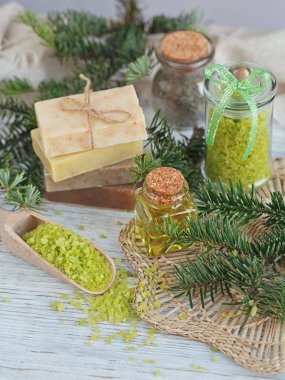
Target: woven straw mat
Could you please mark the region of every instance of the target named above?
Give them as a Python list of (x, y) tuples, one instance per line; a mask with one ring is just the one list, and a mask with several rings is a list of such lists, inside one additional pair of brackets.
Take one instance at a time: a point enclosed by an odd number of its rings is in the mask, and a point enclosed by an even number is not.
[[(226, 296), (218, 293), (213, 303), (209, 296), (205, 299), (205, 308), (202, 308), (198, 295), (193, 301), (194, 305), (191, 310), (187, 297), (176, 298), (173, 292), (166, 286), (161, 286), (164, 284), (171, 285), (174, 281), (173, 265), (184, 260), (187, 255), (193, 260), (198, 252), (194, 247), (185, 253), (175, 253), (157, 258), (147, 257), (143, 246), (136, 237), (134, 220), (131, 220), (121, 232), (119, 239), (127, 259), (136, 271), (139, 279), (135, 295), (134, 304), (138, 313), (143, 320), (153, 325), (158, 329), (165, 332), (186, 337), (204, 342), (220, 350), (244, 367), (250, 370), (263, 375), (272, 375), (285, 372), (285, 325), (274, 319), (256, 317), (248, 319), (244, 328), (239, 332), (244, 316), (238, 306), (223, 305), (230, 300)], [(263, 199), (269, 198), (271, 191), (280, 191), (285, 197), (285, 158), (274, 160), (274, 174), (271, 181), (257, 191)], [(154, 263), (158, 263), (157, 274), (162, 271), (166, 273), (165, 279), (154, 276), (153, 269), (147, 271), (147, 268), (153, 268)], [(257, 232), (259, 226), (255, 224), (252, 228)]]

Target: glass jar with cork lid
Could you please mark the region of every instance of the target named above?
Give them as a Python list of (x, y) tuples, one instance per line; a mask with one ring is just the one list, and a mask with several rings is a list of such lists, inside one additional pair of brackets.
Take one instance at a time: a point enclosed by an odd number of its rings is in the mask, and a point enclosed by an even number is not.
[(187, 183), (180, 171), (170, 167), (163, 167), (152, 170), (148, 175), (142, 187), (137, 189), (135, 195), (135, 203), (136, 231), (137, 235), (142, 241), (146, 248), (148, 255), (157, 256), (176, 251), (178, 251), (184, 247), (177, 245), (167, 245), (167, 236), (161, 236), (155, 229), (156, 226), (163, 226), (164, 222), (170, 217), (181, 224), (185, 224), (188, 217), (195, 217), (196, 213), (196, 207), (193, 199), (189, 192), (189, 188)]
[(225, 65), (211, 65), (206, 69), (205, 76), (204, 91), (206, 99), (206, 120), (207, 138), (206, 157), (203, 170), (206, 177), (217, 183), (221, 182), (226, 183), (230, 180), (236, 185), (240, 181), (245, 189), (250, 189), (252, 185), (260, 186), (270, 179), (272, 174), (271, 153), (271, 142), (273, 101), (276, 95), (277, 85), (275, 76), (270, 72), (255, 64), (244, 62)]
[(152, 91), (153, 97), (153, 105), (155, 109), (160, 109), (162, 114), (177, 130), (188, 131), (198, 126), (200, 119), (202, 123), (205, 110), (203, 92), (204, 67), (211, 62), (214, 54), (214, 46), (209, 37), (199, 32), (187, 30), (182, 30), (169, 33), (164, 36), (160, 42), (156, 50), (156, 54), (157, 58), (160, 63), (160, 67), (154, 78)]

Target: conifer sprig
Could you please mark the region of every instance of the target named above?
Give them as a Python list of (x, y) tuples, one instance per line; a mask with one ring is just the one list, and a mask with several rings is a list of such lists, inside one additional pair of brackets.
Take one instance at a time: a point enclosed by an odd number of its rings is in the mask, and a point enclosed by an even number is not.
[(54, 48), (55, 46), (55, 34), (53, 30), (52, 26), (46, 18), (42, 16), (36, 15), (35, 13), (28, 11), (24, 11), (18, 15), (18, 20), (23, 23), (30, 26), (33, 30), (49, 47)]
[(154, 67), (156, 63), (152, 63), (148, 55), (144, 55), (140, 57), (139, 57), (133, 62), (129, 64), (127, 73), (126, 75), (126, 79), (127, 83), (131, 83), (137, 81), (137, 80), (141, 80), (150, 75), (151, 71)]
[(4, 202), (10, 204), (15, 212), (20, 209), (28, 209), (37, 210), (41, 209), (42, 203), (42, 199), (40, 191), (33, 185), (31, 184), (26, 185), (26, 180), (25, 176), (23, 172), (14, 174), (8, 169), (0, 169), (0, 191), (4, 193)]
[[(257, 314), (285, 320), (285, 277), (282, 268), (285, 262), (285, 224), (282, 218), (283, 198), (280, 192), (271, 193), (271, 198), (264, 203), (258, 197), (253, 188), (251, 193), (245, 192), (239, 184), (236, 189), (231, 183), (229, 187), (222, 186), (221, 192), (208, 181), (199, 191), (198, 214), (195, 220), (189, 218), (183, 226), (171, 218), (165, 219), (162, 225), (157, 224), (155, 228), (156, 232), (166, 237), (168, 246), (175, 244), (182, 246), (184, 250), (198, 244), (202, 252), (192, 261), (188, 257), (186, 263), (181, 263), (174, 267), (177, 283), (174, 289), (177, 293), (177, 297), (187, 296), (191, 307), (193, 307), (193, 300), (196, 294), (199, 294), (202, 307), (205, 307), (205, 298), (209, 296), (213, 302), (218, 291), (231, 297), (230, 303), (240, 305), (245, 315), (244, 324), (248, 317)], [(265, 221), (263, 228), (259, 234), (249, 235), (247, 226), (241, 226), (241, 223), (261, 221), (260, 219)], [(224, 204), (231, 206), (231, 210), (239, 210), (239, 212), (227, 213)], [(246, 217), (241, 213), (246, 211)]]
[(229, 253), (220, 252), (217, 254), (203, 254), (197, 257), (195, 261), (191, 261), (188, 257), (186, 263), (181, 263), (175, 267), (177, 281), (177, 285), (174, 289), (177, 293), (177, 297), (184, 295), (188, 297), (191, 309), (194, 305), (192, 301), (198, 292), (203, 309), (205, 306), (205, 300), (209, 295), (213, 303), (218, 291), (229, 296), (230, 300), (227, 304), (236, 305), (240, 304), (245, 316), (241, 329), (249, 316), (254, 317), (257, 313), (263, 316), (267, 316), (277, 318), (282, 321), (285, 321), (285, 281), (284, 277), (273, 270), (272, 265), (268, 264), (256, 257)]
[(257, 195), (253, 187), (250, 192), (244, 191), (241, 183), (238, 183), (236, 188), (230, 180), (229, 186), (225, 186), (221, 182), (218, 189), (211, 181), (207, 181), (206, 186), (201, 188), (198, 194), (198, 207), (201, 214), (208, 215), (217, 212), (221, 215), (234, 219), (242, 224), (246, 224), (251, 221), (263, 217), (264, 220), (267, 226), (274, 225), (285, 226), (285, 203), (281, 193), (277, 192), (272, 192), (270, 201), (263, 202)]
[[(157, 167), (166, 166), (173, 167), (182, 172), (184, 176), (191, 184), (192, 191), (195, 191), (202, 179), (200, 170), (201, 150), (203, 153), (204, 143), (204, 139), (203, 135), (199, 133), (195, 133), (191, 139), (183, 138), (182, 142), (175, 139), (172, 126), (160, 115), (160, 111), (157, 111), (150, 125), (147, 129), (148, 135), (148, 139), (146, 147), (149, 151), (144, 157), (137, 157), (136, 162), (137, 166), (135, 170), (135, 174), (134, 179), (135, 183), (140, 182), (145, 179), (146, 175), (153, 169)], [(196, 175), (195, 181), (191, 179)]]
[(150, 25), (149, 32), (152, 33), (165, 33), (177, 30), (191, 30), (203, 32), (205, 33), (207, 29), (210, 21), (206, 19), (204, 14), (200, 9), (195, 9), (188, 13), (181, 13), (178, 17), (174, 17), (170, 18), (163, 15), (154, 16)]

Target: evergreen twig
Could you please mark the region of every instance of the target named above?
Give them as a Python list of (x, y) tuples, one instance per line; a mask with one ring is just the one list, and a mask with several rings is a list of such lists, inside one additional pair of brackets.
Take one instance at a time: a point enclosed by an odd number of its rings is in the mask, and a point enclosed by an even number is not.
[(123, 23), (138, 24), (143, 24), (143, 19), (142, 10), (137, 0), (117, 0), (117, 13), (119, 18)]
[(37, 15), (32, 12), (28, 11), (24, 11), (18, 15), (18, 20), (23, 23), (30, 26), (33, 30), (49, 47), (54, 48), (55, 46), (55, 34), (53, 30), (52, 26), (49, 21), (45, 18), (41, 16)]
[(41, 209), (42, 204), (41, 195), (40, 191), (32, 184), (25, 185), (26, 178), (23, 172), (16, 174), (12, 174), (10, 170), (6, 168), (7, 169), (0, 169), (0, 191), (5, 193), (4, 201), (12, 206), (14, 211), (21, 209), (28, 209), (37, 210)]
[(208, 215), (217, 212), (221, 215), (234, 219), (240, 222), (240, 224), (246, 224), (252, 220), (255, 220), (262, 217), (267, 226), (274, 225), (285, 226), (285, 202), (280, 192), (273, 192), (271, 195), (271, 200), (264, 203), (262, 201), (257, 195), (253, 187), (250, 192), (245, 192), (240, 181), (235, 188), (231, 180), (228, 187), (220, 183), (218, 190), (211, 181), (207, 181), (206, 186), (201, 188), (198, 194), (198, 207), (201, 214)]
[(198, 9), (195, 9), (189, 13), (183, 13), (176, 17), (170, 18), (163, 15), (154, 16), (151, 23), (149, 31), (151, 33), (165, 33), (177, 30), (192, 30), (196, 31), (205, 32), (209, 23), (209, 21), (205, 19), (204, 13)]
[[(280, 319), (281, 321), (285, 320), (285, 278), (273, 271), (272, 265), (266, 263), (258, 258), (244, 255), (233, 255), (230, 253), (219, 252), (218, 254), (206, 254), (198, 256), (195, 261), (191, 261), (188, 257), (186, 263), (181, 263), (174, 268), (176, 272), (177, 286), (173, 289), (177, 291), (177, 297), (184, 295), (188, 297), (191, 309), (193, 306), (193, 298), (198, 291), (202, 306), (205, 307), (205, 298), (209, 295), (213, 302), (218, 291), (229, 296), (232, 301), (229, 304), (235, 305), (240, 304), (246, 316), (244, 322), (246, 321), (249, 316), (254, 316), (258, 313), (262, 315)], [(238, 293), (238, 297), (233, 293), (232, 288)]]
[[(148, 133), (148, 141), (146, 146), (151, 151), (142, 158), (136, 158), (137, 167), (135, 171), (135, 182), (141, 182), (153, 168), (163, 166), (169, 166), (181, 171), (190, 184), (192, 192), (196, 190), (201, 180), (200, 168), (201, 154), (201, 150), (203, 153), (204, 145), (204, 139), (203, 135), (199, 133), (195, 133), (191, 139), (184, 138), (181, 142), (175, 139), (172, 126), (168, 123), (166, 119), (160, 116), (160, 111), (157, 111), (153, 118), (150, 127), (147, 129)], [(196, 175), (196, 180), (192, 181), (193, 175)]]
[(0, 93), (4, 95), (13, 96), (17, 96), (32, 92), (34, 91), (34, 89), (32, 85), (28, 80), (19, 78), (17, 77), (12, 78), (14, 79), (5, 80), (1, 82), (0, 87)]
[(144, 79), (146, 77), (150, 74), (156, 63), (150, 58), (149, 54), (146, 54), (138, 58), (133, 62), (128, 65), (128, 70), (126, 75), (126, 79), (127, 83), (131, 83), (135, 81)]
[[(229, 187), (224, 187), (221, 183), (221, 191), (214, 187), (211, 182), (207, 182), (200, 190), (198, 194), (199, 199), (198, 206), (200, 213), (195, 220), (188, 218), (183, 226), (172, 218), (165, 219), (162, 225), (158, 223), (154, 226), (155, 232), (167, 238), (167, 243), (170, 247), (174, 244), (181, 246), (185, 249), (198, 244), (204, 251), (192, 261), (188, 258), (186, 262), (175, 266), (177, 284), (174, 290), (177, 292), (177, 297), (184, 295), (188, 297), (190, 306), (193, 307), (193, 298), (198, 292), (203, 308), (205, 304), (205, 298), (209, 295), (213, 302), (218, 290), (232, 298), (237, 298), (233, 294), (238, 294), (238, 300), (232, 300), (230, 304), (239, 304), (246, 316), (241, 327), (242, 328), (248, 317), (257, 314), (285, 320), (285, 276), (282, 270), (285, 260), (285, 234), (284, 223), (282, 214), (284, 201), (280, 192), (271, 193), (271, 199), (264, 203), (258, 198), (253, 188), (251, 193), (244, 192), (240, 184), (235, 188), (231, 182)], [(249, 235), (245, 227), (241, 228), (241, 223), (260, 220), (261, 216), (265, 221), (264, 230), (256, 236)], [(226, 206), (233, 206), (230, 210), (239, 210), (228, 214)], [(246, 211), (246, 217), (242, 213)]]

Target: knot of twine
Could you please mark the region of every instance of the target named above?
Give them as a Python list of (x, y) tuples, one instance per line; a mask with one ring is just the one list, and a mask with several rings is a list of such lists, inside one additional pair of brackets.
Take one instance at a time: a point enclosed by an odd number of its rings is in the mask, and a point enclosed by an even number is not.
[[(237, 92), (247, 103), (251, 112), (251, 128), (247, 147), (242, 159), (246, 160), (251, 152), (255, 143), (255, 141), (258, 129), (258, 111), (256, 103), (252, 95), (263, 92), (270, 87), (272, 81), (270, 73), (266, 70), (262, 69), (253, 69), (248, 77), (244, 80), (238, 80), (225, 66), (217, 64), (212, 64), (207, 67), (205, 71), (205, 77), (217, 84), (226, 86), (225, 87), (213, 112), (209, 125), (207, 137), (207, 145), (213, 145), (219, 124), (227, 105), (234, 92)], [(258, 77), (263, 80), (263, 83), (255, 84), (255, 81)]]
[(94, 142), (92, 130), (92, 120), (97, 119), (101, 120), (108, 123), (124, 123), (130, 118), (131, 114), (127, 111), (114, 109), (114, 110), (107, 111), (97, 110), (94, 105), (91, 105), (91, 94), (92, 92), (90, 88), (91, 82), (89, 78), (80, 73), (79, 78), (86, 82), (84, 89), (84, 102), (68, 97), (63, 98), (60, 103), (61, 110), (65, 112), (81, 112), (87, 116), (87, 121), (90, 132), (91, 137), (92, 149), (94, 149)]

